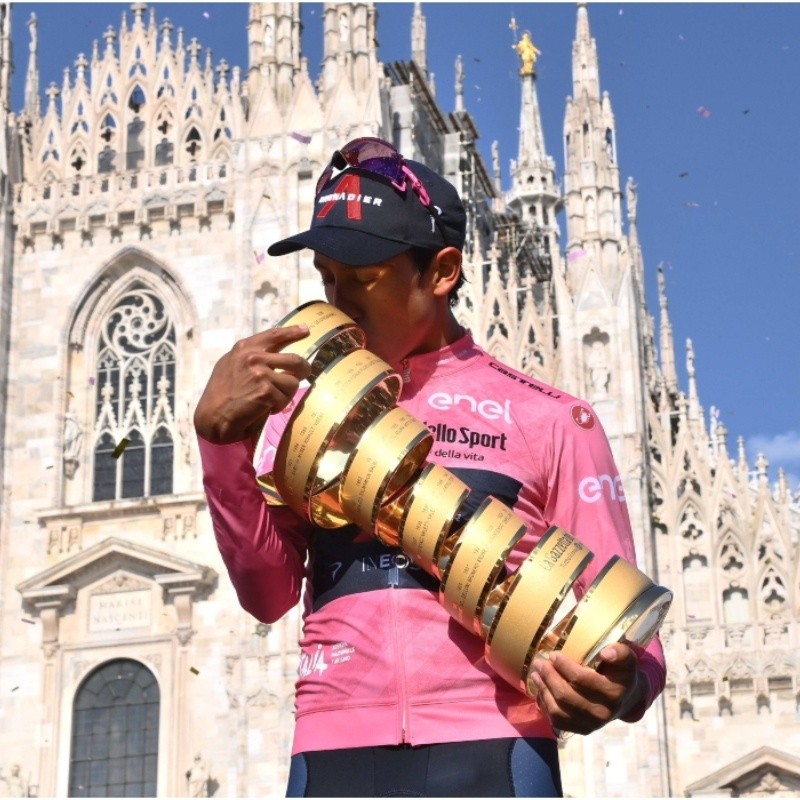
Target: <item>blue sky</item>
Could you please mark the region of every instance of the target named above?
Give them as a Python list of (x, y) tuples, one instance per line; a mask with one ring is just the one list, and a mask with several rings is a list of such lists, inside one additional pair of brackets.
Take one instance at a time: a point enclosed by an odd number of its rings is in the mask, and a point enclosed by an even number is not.
[[(631, 175), (638, 185), (638, 226), (647, 272), (647, 298), (651, 310), (657, 311), (656, 269), (663, 264), (682, 386), (685, 390), (685, 340), (692, 338), (700, 399), (707, 413), (715, 405), (729, 431), (729, 450), (735, 458), (737, 437), (744, 436), (751, 462), (759, 450), (767, 454), (772, 482), (783, 465), (794, 488), (800, 483), (800, 312), (800, 199), (800, 161), (796, 146), (800, 114), (800, 5), (792, 3), (603, 3), (589, 3), (590, 26), (599, 50), (601, 89), (609, 92), (615, 116), (622, 183)], [(446, 112), (454, 109), (454, 60), (461, 54), (465, 71), (464, 102), (475, 118), (488, 164), (492, 140), (498, 140), (504, 188), (508, 188), (509, 160), (516, 157), (519, 116), (519, 82), (511, 19), (515, 18), (520, 32), (529, 30), (539, 51), (538, 90), (546, 144), (560, 171), (563, 165), (562, 131), (565, 99), (571, 92), (571, 47), (575, 32), (575, 3), (443, 3), (423, 3), (428, 35), (428, 69), (434, 73), (438, 98)], [(33, 10), (39, 21), (39, 67), (42, 92), (53, 81), (61, 85), (64, 67), (72, 67), (79, 52), (91, 54), (92, 44), (110, 24), (117, 28), (128, 3), (12, 3), (15, 64), (13, 110), (20, 110), (28, 54), (26, 22)], [(154, 3), (158, 22), (166, 17), (213, 52), (213, 58), (246, 68), (246, 3)], [(410, 58), (411, 3), (378, 3), (379, 58), (385, 62)], [(302, 3), (303, 45), (313, 79), (318, 78), (321, 48), (321, 3)]]

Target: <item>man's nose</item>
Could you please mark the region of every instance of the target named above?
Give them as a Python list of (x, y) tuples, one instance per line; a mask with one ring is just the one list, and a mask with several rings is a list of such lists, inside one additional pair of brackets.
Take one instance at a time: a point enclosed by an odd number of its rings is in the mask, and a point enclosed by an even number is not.
[(347, 290), (341, 283), (335, 282), (330, 290), (331, 304), (341, 311), (349, 316), (354, 316), (356, 310)]

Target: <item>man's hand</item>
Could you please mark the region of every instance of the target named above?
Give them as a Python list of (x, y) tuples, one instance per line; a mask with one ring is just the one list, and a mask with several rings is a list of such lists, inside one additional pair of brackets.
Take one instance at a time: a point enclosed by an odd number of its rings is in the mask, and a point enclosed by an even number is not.
[(194, 423), (197, 433), (209, 442), (223, 444), (257, 437), (270, 413), (279, 411), (286, 407), (298, 389), (300, 381), (308, 377), (312, 371), (309, 362), (297, 355), (276, 352), (283, 347), (308, 335), (308, 328), (304, 324), (268, 330), (239, 341), (217, 362), (195, 410)]
[(647, 691), (646, 679), (638, 669), (638, 657), (633, 649), (622, 643), (616, 643), (603, 649), (600, 654), (601, 661), (596, 670), (582, 666), (560, 652), (552, 652), (548, 658), (535, 659), (533, 681), (538, 688), (537, 703), (557, 730), (588, 734), (602, 727), (612, 720), (628, 715), (643, 702)]

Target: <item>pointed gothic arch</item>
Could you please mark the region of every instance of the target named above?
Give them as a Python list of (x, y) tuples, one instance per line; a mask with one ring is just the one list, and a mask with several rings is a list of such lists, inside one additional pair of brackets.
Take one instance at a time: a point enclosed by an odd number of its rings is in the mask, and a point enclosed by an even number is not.
[[(68, 331), (70, 400), (65, 405), (65, 419), (75, 419), (86, 443), (85, 454), (70, 446), (71, 478), (79, 465), (87, 468), (76, 488), (65, 485), (76, 501), (95, 502), (148, 497), (173, 493), (184, 409), (178, 407), (179, 352), (186, 347), (195, 315), (186, 295), (169, 272), (139, 249), (129, 249), (120, 254), (88, 286), (74, 312)], [(69, 429), (65, 426), (63, 458), (67, 459)]]
[[(173, 109), (170, 103), (161, 101), (154, 116), (155, 123), (151, 136), (154, 143), (153, 155), (155, 167), (168, 166), (174, 163), (175, 157), (175, 126)], [(166, 175), (162, 173), (163, 177), (162, 183), (166, 181)]]
[[(98, 315), (97, 342), (89, 358), (94, 364), (96, 376), (92, 422), (93, 466), (92, 501), (113, 500), (171, 494), (173, 489), (172, 468), (177, 431), (175, 423), (176, 341), (174, 324), (166, 310), (157, 290), (146, 280), (132, 280), (113, 290), (114, 300), (109, 309)], [(163, 441), (164, 424), (167, 431), (167, 443)], [(157, 439), (161, 441), (160, 447), (152, 447)]]
[(157, 72), (159, 78), (156, 91), (156, 98), (159, 99), (167, 97), (175, 98), (175, 89), (171, 66), (168, 62), (164, 62)]
[(788, 612), (790, 608), (790, 582), (784, 572), (771, 563), (765, 563), (759, 573), (756, 584), (757, 590), (757, 601), (756, 606), (759, 619), (768, 620)]
[(45, 134), (43, 141), (41, 160), (41, 164), (45, 164), (49, 161), (56, 162), (60, 162), (61, 158), (60, 153), (60, 136), (52, 126)]
[(89, 105), (89, 100), (84, 100), (81, 96), (74, 105), (73, 119), (74, 118), (69, 130), (69, 135), (82, 134), (89, 134), (89, 123), (87, 119), (86, 112), (87, 105)]
[(228, 118), (228, 113), (224, 104), (222, 105), (215, 117), (213, 128), (212, 140), (214, 143), (223, 142), (230, 142), (233, 137), (231, 126), (231, 122)]
[(138, 169), (146, 165), (147, 161), (148, 143), (150, 137), (148, 133), (145, 116), (142, 112), (147, 103), (147, 94), (138, 80), (132, 85), (127, 94), (125, 136), (125, 169), (130, 171)]
[(747, 550), (740, 538), (733, 530), (728, 529), (721, 535), (717, 552), (717, 563), (724, 574), (737, 578), (746, 574), (749, 567), (749, 560), (746, 555)]
[(728, 626), (746, 625), (753, 617), (753, 600), (750, 590), (749, 576), (751, 572), (751, 565), (747, 549), (738, 536), (729, 529), (721, 538), (717, 550), (716, 563), (720, 589), (719, 598), (722, 623)]
[(196, 125), (192, 125), (187, 132), (183, 140), (183, 148), (188, 158), (189, 163), (195, 163), (198, 159), (198, 157), (202, 150), (203, 144), (203, 138)]
[(88, 163), (89, 144), (82, 137), (77, 139), (72, 143), (69, 153), (68, 164), (72, 171), (73, 175), (77, 176), (86, 173), (82, 172)]
[(97, 150), (97, 173), (101, 174), (114, 172), (117, 167), (117, 151), (119, 147), (119, 128), (115, 114), (107, 111), (103, 116), (100, 126)]
[(119, 99), (117, 93), (114, 91), (116, 82), (115, 77), (109, 69), (101, 83), (105, 87), (100, 99), (100, 106), (102, 110), (106, 110), (108, 106), (114, 106), (118, 105)]

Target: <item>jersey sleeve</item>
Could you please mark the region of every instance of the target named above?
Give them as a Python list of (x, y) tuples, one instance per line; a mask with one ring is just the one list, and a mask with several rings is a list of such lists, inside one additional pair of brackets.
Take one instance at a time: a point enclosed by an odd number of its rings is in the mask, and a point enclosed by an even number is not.
[[(621, 556), (633, 564), (637, 564), (632, 531), (622, 480), (614, 460), (607, 437), (594, 410), (588, 404), (577, 401), (553, 425), (552, 451), (549, 455), (548, 491), (545, 514), (549, 524), (559, 526), (582, 541), (595, 555), (578, 580), (575, 592), (580, 596), (613, 555)], [(657, 636), (643, 649), (638, 649), (639, 665), (647, 680), (648, 691), (645, 703), (625, 717), (626, 721), (637, 721), (664, 688), (666, 677), (665, 659), (660, 641)]]
[(203, 473), (204, 486), (217, 544), (242, 607), (260, 621), (273, 623), (297, 603), (301, 595), (307, 551), (307, 524), (289, 508), (268, 506), (256, 482), (256, 470), (253, 465), (253, 448), (248, 440), (224, 445), (216, 445), (198, 437)]

